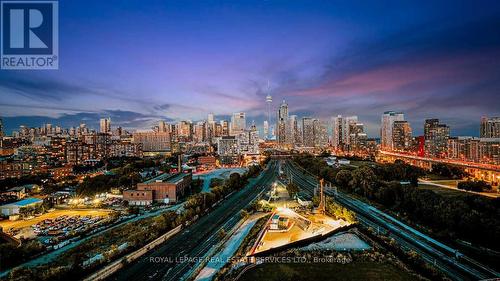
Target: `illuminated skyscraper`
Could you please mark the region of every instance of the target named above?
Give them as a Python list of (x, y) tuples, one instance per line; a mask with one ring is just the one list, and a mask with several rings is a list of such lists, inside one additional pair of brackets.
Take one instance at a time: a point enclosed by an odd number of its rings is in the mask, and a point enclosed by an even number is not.
[(412, 136), (412, 131), (410, 125), (407, 121), (396, 121), (394, 122), (393, 131), (393, 149), (397, 151), (404, 151), (410, 148), (411, 144)]
[(265, 131), (265, 137), (269, 139), (270, 137), (271, 139), (271, 131), (269, 128), (270, 124), (272, 124), (271, 121), (271, 115), (272, 101), (272, 97), (269, 92), (267, 96), (266, 95), (267, 111), (267, 122), (268, 128), (266, 133)]
[(481, 119), (480, 132), (480, 137), (483, 138), (500, 138), (500, 117), (494, 117), (490, 118), (486, 117), (482, 117)]
[(392, 150), (393, 148), (393, 138), (392, 140), (393, 135), (392, 130), (393, 132), (393, 126), (395, 121), (404, 121), (404, 114), (400, 112), (388, 111), (382, 115), (381, 122), (381, 148), (385, 150)]
[(159, 120), (159, 132), (167, 132), (167, 125), (165, 121), (161, 120), (160, 122)]
[(221, 133), (217, 132), (216, 136), (228, 136), (230, 132), (229, 122), (226, 120), (221, 120), (220, 123), (220, 132)]
[(109, 118), (101, 118), (100, 121), (100, 133), (110, 133), (111, 131), (111, 119)]
[(233, 135), (237, 135), (242, 132), (246, 129), (246, 116), (244, 112), (236, 112), (238, 113), (233, 113), (231, 120), (230, 134)]
[(216, 126), (214, 116), (212, 113), (209, 113), (207, 118), (206, 131), (206, 137), (209, 142), (212, 142), (216, 132)]
[(448, 148), (448, 140), (450, 136), (450, 128), (446, 125), (439, 122), (439, 119), (427, 119), (424, 126), (425, 148), (425, 152), (426, 156), (432, 157), (443, 158), (446, 156)]
[(362, 152), (367, 150), (367, 142), (368, 140), (367, 135), (364, 130), (364, 125), (363, 123), (355, 122), (351, 122), (349, 125), (349, 139), (348, 150), (352, 152)]
[(336, 150), (348, 150), (350, 143), (351, 137), (351, 133), (357, 134), (355, 131), (351, 132), (351, 129), (355, 128), (358, 121), (358, 116), (351, 116), (343, 117), (339, 115), (333, 118), (333, 135), (332, 144)]
[(198, 121), (193, 127), (193, 140), (196, 142), (202, 142), (206, 141), (206, 134), (207, 130), (206, 129), (206, 125), (207, 123), (203, 121)]
[(284, 99), (283, 101), (279, 108), (277, 112), (276, 129), (277, 129), (276, 134), (277, 132), (277, 140), (279, 144), (284, 144), (286, 141), (286, 130), (288, 119), (288, 104), (287, 104)]
[(318, 119), (313, 119), (313, 132), (314, 146), (316, 147), (323, 148), (327, 146), (328, 142), (328, 138), (327, 127), (325, 123)]
[(297, 135), (298, 135), (298, 120), (297, 115), (290, 115), (287, 122), (286, 126), (286, 130), (285, 141), (288, 144), (293, 146), (293, 145), (297, 144), (299, 139)]
[(302, 119), (302, 142), (303, 146), (308, 147), (314, 147), (314, 119), (313, 119), (309, 117), (305, 117), (303, 118)]
[(267, 120), (266, 119), (263, 123), (263, 129), (264, 137), (267, 138), (269, 137), (269, 124)]
[(181, 141), (188, 142), (192, 140), (193, 132), (193, 124), (191, 120), (186, 120), (188, 121), (180, 121), (177, 125), (177, 136), (179, 141)]

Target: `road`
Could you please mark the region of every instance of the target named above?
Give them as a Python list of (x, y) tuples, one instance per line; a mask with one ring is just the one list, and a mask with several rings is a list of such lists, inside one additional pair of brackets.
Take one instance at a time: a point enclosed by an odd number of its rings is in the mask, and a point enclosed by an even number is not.
[[(467, 257), (460, 254), (460, 258), (454, 258), (458, 251), (447, 246), (418, 231), (368, 204), (342, 193), (327, 189), (326, 194), (335, 197), (336, 201), (355, 212), (360, 223), (366, 226), (385, 233), (398, 242), (404, 250), (412, 250), (418, 253), (428, 263), (433, 264), (451, 278), (455, 280), (477, 280), (500, 277), (498, 273), (475, 261)], [(295, 164), (290, 161), (286, 161), (283, 166), (286, 174), (302, 189), (302, 195), (311, 198), (315, 188), (318, 184), (317, 179)]]
[(159, 247), (151, 251), (138, 260), (109, 278), (111, 280), (180, 280), (199, 260), (209, 250), (219, 242), (218, 234), (220, 229), (229, 230), (240, 220), (239, 212), (255, 199), (262, 191), (269, 188), (277, 176), (277, 165), (276, 161), (271, 161), (266, 169), (260, 174), (258, 178), (253, 180), (244, 188), (232, 194), (213, 210), (182, 230), (182, 231)]
[(435, 186), (439, 188), (443, 188), (466, 193), (479, 195), (491, 198), (496, 198), (500, 197), (500, 193), (486, 192), (481, 192), (469, 191), (456, 188), (458, 187), (453, 187), (443, 184), (441, 184), (437, 182), (428, 181), (428, 180), (419, 179), (419, 184), (423, 184)]

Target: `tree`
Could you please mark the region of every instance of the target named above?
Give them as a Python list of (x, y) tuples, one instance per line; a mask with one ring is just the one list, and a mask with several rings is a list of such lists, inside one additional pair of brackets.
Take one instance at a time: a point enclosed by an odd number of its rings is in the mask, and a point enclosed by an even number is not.
[(338, 172), (335, 178), (335, 182), (341, 187), (348, 187), (350, 182), (352, 179), (352, 175), (350, 171), (348, 170), (343, 169)]
[(313, 206), (317, 207), (318, 206), (319, 206), (320, 199), (319, 196), (313, 196), (312, 200)]
[(352, 172), (352, 179), (350, 183), (351, 187), (355, 190), (360, 189), (364, 195), (369, 198), (373, 197), (374, 189), (377, 181), (377, 177), (371, 168), (367, 166), (363, 166), (358, 168)]
[(230, 178), (226, 181), (226, 185), (230, 190), (234, 190), (239, 189), (243, 186), (243, 182), (241, 177), (239, 173), (233, 173), (228, 177)]
[(292, 198), (299, 192), (299, 188), (296, 184), (292, 183), (289, 183), (286, 187), (290, 197)]
[(439, 163), (432, 165), (432, 173), (433, 173), (446, 178), (456, 179), (460, 179), (464, 177), (469, 176), (468, 175), (463, 168), (454, 165), (450, 165)]
[(459, 182), (457, 186), (458, 189), (467, 190), (469, 191), (482, 192), (485, 190), (491, 190), (492, 188), (493, 187), (486, 182), (481, 180), (479, 181), (467, 181)]
[(375, 195), (379, 202), (380, 202), (386, 206), (391, 206), (395, 204), (396, 200), (396, 191), (400, 189), (401, 187), (400, 183), (396, 181), (394, 181), (387, 184), (382, 184), (379, 188)]

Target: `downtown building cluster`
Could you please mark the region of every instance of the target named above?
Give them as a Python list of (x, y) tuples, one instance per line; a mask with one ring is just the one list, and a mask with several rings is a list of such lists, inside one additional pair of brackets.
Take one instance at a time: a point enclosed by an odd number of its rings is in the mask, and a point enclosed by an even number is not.
[(381, 120), (381, 138), (380, 149), (384, 151), (388, 151), (412, 154), (421, 157), (436, 159), (448, 159), (461, 161), (496, 165), (500, 165), (500, 117), (495, 117), (491, 118), (485, 117), (481, 118), (480, 132), (479, 137), (465, 136), (452, 136), (450, 126), (440, 122), (440, 119), (425, 119), (423, 127), (424, 135), (420, 136), (413, 136), (411, 127), (409, 122), (404, 120), (404, 114), (400, 112), (388, 111), (383, 114)]
[[(356, 155), (363, 156), (367, 156), (375, 153), (377, 148), (377, 143), (375, 139), (369, 138), (365, 132), (364, 124), (358, 121), (358, 116), (344, 116), (339, 115), (332, 118), (330, 124), (320, 119), (306, 116), (299, 119), (298, 115), (290, 115), (288, 105), (284, 100), (278, 108), (276, 116), (276, 126), (274, 131), (276, 132), (276, 145), (280, 148), (311, 152), (320, 152), (324, 150), (332, 150), (337, 153)], [(271, 135), (268, 139), (273, 139), (272, 132)], [(329, 132), (329, 128), (331, 128), (331, 138)]]
[(231, 120), (216, 120), (214, 114), (208, 114), (207, 119), (195, 122), (189, 120), (185, 120), (173, 123), (169, 123), (164, 121), (159, 121), (158, 125), (147, 131), (138, 131), (133, 134), (133, 142), (142, 146), (143, 150), (146, 154), (171, 153), (183, 153), (190, 154), (194, 153), (205, 154), (210, 154), (215, 153), (222, 164), (235, 164), (245, 159), (255, 160), (260, 155), (259, 144), (260, 139), (258, 131), (254, 123), (248, 126), (245, 112), (237, 112), (232, 114)]
[[(389, 111), (382, 113), (380, 127), (380, 139), (371, 138), (367, 136), (365, 125), (355, 116), (334, 116), (330, 123), (311, 117), (300, 117), (289, 113), (288, 104), (284, 101), (276, 108), (275, 123), (271, 119), (271, 103), (268, 102), (268, 118), (264, 122), (262, 139), (254, 123), (248, 124), (245, 112), (232, 113), (230, 120), (221, 119), (217, 121), (213, 114), (208, 114), (207, 119), (194, 122), (189, 120), (173, 122), (160, 121), (149, 130), (130, 133), (120, 127), (112, 128), (110, 118), (102, 118), (99, 123), (99, 130), (92, 130), (84, 124), (67, 129), (49, 124), (36, 128), (21, 127), (10, 136), (4, 136), (0, 119), (0, 151), (1, 155), (0, 168), (2, 178), (19, 176), (41, 172), (49, 172), (63, 176), (70, 171), (72, 165), (91, 165), (101, 160), (113, 157), (141, 157), (145, 155), (196, 154), (212, 157), (205, 160), (211, 163), (217, 161), (221, 164), (246, 164), (258, 160), (262, 150), (268, 147), (316, 153), (329, 150), (339, 155), (347, 155), (365, 157), (373, 157), (380, 151), (387, 151), (434, 159), (449, 159), (466, 162), (500, 165), (500, 117), (482, 117), (478, 137), (466, 136), (453, 136), (450, 127), (436, 119), (426, 119), (423, 124), (423, 135), (415, 136), (410, 123), (402, 112)], [(266, 101), (271, 101), (270, 95)]]
[[(296, 115), (290, 115), (288, 105), (284, 100), (280, 105), (277, 111), (275, 129), (276, 137), (275, 137), (277, 146), (281, 148), (294, 149), (308, 151), (322, 150), (327, 148), (329, 144), (328, 129), (328, 125), (323, 121), (319, 119), (310, 117), (302, 117), (301, 119)], [(272, 133), (271, 135), (268, 139), (273, 139)]]
[[(390, 111), (384, 112), (381, 117), (380, 130), (380, 139), (369, 138), (364, 124), (355, 116), (345, 116), (339, 115), (332, 118), (330, 124), (319, 119), (308, 117), (299, 118), (295, 115), (290, 115), (287, 102), (283, 101), (277, 108), (275, 128), (267, 127), (270, 123), (269, 119), (264, 122), (264, 134), (267, 139), (274, 139), (273, 132), (276, 133), (276, 146), (285, 149), (292, 149), (300, 151), (319, 152), (327, 149), (338, 155), (346, 155), (364, 157), (372, 157), (377, 155), (379, 151), (384, 151), (408, 154), (430, 159), (448, 159), (466, 162), (496, 165), (500, 165), (500, 117), (483, 117), (480, 124), (479, 137), (465, 136), (453, 136), (450, 126), (435, 118), (424, 120), (423, 129), (423, 135), (415, 136), (409, 121), (405, 120), (405, 116), (403, 112)], [(330, 126), (332, 134), (327, 134)]]

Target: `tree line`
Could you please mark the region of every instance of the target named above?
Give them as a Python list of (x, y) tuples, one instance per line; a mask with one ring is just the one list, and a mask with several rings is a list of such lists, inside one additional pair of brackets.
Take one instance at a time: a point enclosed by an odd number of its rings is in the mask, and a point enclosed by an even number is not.
[(436, 236), (453, 240), (460, 239), (500, 251), (500, 244), (498, 238), (500, 234), (500, 199), (492, 199), (467, 193), (462, 196), (448, 197), (432, 191), (418, 188), (418, 178), (425, 175), (425, 171), (417, 167), (412, 166), (399, 161), (391, 164), (378, 164), (370, 166), (363, 166), (356, 168), (333, 168), (326, 165), (321, 159), (308, 156), (300, 156), (295, 158), (297, 163), (309, 171), (334, 183), (344, 191), (357, 194), (382, 205), (389, 209), (404, 215), (413, 221), (426, 226), (434, 232)]

